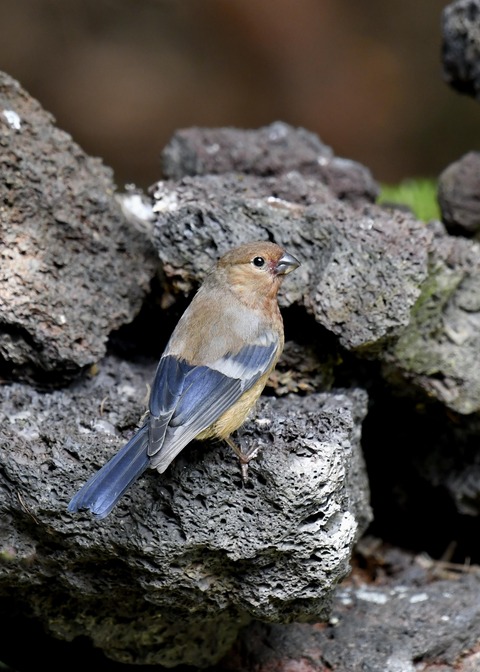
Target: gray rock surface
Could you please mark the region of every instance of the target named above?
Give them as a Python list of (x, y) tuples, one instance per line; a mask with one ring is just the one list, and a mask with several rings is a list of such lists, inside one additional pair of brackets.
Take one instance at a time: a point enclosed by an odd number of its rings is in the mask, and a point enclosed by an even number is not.
[(460, 413), (468, 414), (480, 411), (480, 380), (476, 363), (480, 347), (480, 244), (474, 241), (442, 235), (434, 238), (430, 250), (430, 264), (428, 280), (423, 284), (422, 293), (413, 310), (410, 323), (398, 340), (384, 354), (385, 361), (393, 361), (396, 371), (400, 370), (405, 378), (413, 380), (431, 396), (435, 397), (448, 407)]
[(357, 390), (263, 400), (239, 438), (243, 446), (261, 445), (260, 455), (250, 466), (250, 480), (243, 487), (237, 459), (226, 445), (193, 445), (185, 450), (166, 474), (148, 473), (136, 484), (106, 521), (98, 522), (86, 515), (70, 515), (65, 510), (72, 493), (122, 444), (119, 428), (130, 426), (155, 368), (138, 367), (110, 358), (101, 363), (98, 374), (60, 391), (40, 394), (22, 383), (0, 388), (0, 468), (1, 551), (8, 560), (0, 565), (2, 598), (15, 594), (28, 616), (35, 615), (53, 635), (69, 640), (85, 634), (111, 658), (123, 662), (172, 665), (186, 663), (202, 666), (215, 662), (231, 645), (240, 627), (253, 618), (282, 622), (324, 619), (328, 616), (333, 589), (348, 573), (352, 547), (371, 520), (366, 476), (360, 448), (361, 422), (366, 412), (366, 393)]
[(446, 167), (439, 177), (438, 182), (438, 199), (442, 215), (442, 220), (450, 232), (466, 235), (477, 234), (480, 229), (480, 152), (473, 151), (467, 153), (458, 160)]
[(170, 285), (177, 291), (187, 293), (193, 289), (193, 278), (202, 278), (217, 257), (232, 245), (254, 239), (273, 239), (301, 260), (302, 265), (285, 285), (280, 298), (282, 306), (302, 305), (348, 349), (375, 348), (388, 336), (393, 336), (409, 323), (410, 315), (427, 275), (428, 247), (433, 235), (408, 213), (396, 212), (392, 214), (372, 205), (364, 213), (341, 201), (321, 188), (316, 190), (307, 184), (309, 206), (302, 205), (304, 194), (290, 189), (290, 198), (300, 195), (299, 201), (279, 199), (274, 195), (278, 192), (275, 179), (253, 178), (228, 174), (186, 178), (178, 182), (159, 183), (152, 192), (154, 213), (153, 238)]
[(352, 202), (373, 201), (379, 193), (379, 187), (366, 167), (351, 160), (335, 156), (331, 148), (323, 143), (318, 136), (302, 128), (295, 128), (283, 122), (276, 122), (257, 130), (230, 128), (188, 128), (176, 131), (162, 153), (162, 163), (164, 175), (172, 180), (197, 175), (236, 173), (261, 176), (287, 175), (293, 171), (307, 177), (313, 177), (318, 182), (327, 186), (336, 197)]
[(412, 575), (386, 583), (348, 583), (338, 588), (330, 623), (320, 625), (298, 624), (288, 625), (257, 623), (247, 628), (232, 653), (221, 665), (221, 670), (240, 672), (249, 670), (253, 651), (258, 672), (287, 669), (302, 672), (323, 672), (329, 668), (339, 672), (419, 672), (477, 672), (480, 659), (478, 644), (478, 629), (480, 625), (480, 572), (432, 581), (418, 567), (415, 581)]
[(151, 188), (150, 221), (152, 239), (162, 262), (172, 302), (192, 292), (216, 259), (232, 245), (255, 239), (275, 240), (300, 259), (303, 264), (289, 280), (280, 298), (282, 307), (301, 306), (314, 316), (316, 321), (336, 336), (343, 347), (360, 355), (378, 359), (384, 364), (385, 378), (417, 386), (457, 412), (468, 414), (480, 410), (480, 374), (477, 366), (479, 313), (477, 271), (480, 260), (480, 248), (476, 242), (448, 236), (434, 221), (429, 227), (408, 213), (386, 210), (370, 204), (360, 208), (338, 200), (322, 185), (303, 179), (299, 173), (267, 178), (228, 173), (220, 175), (206, 175), (159, 182)]
[[(438, 221), (425, 226), (410, 214), (373, 205), (375, 189), (365, 168), (338, 157), (313, 134), (278, 123), (255, 132), (230, 129), (185, 129), (174, 136), (164, 155), (167, 179), (153, 185), (149, 193), (114, 194), (110, 172), (85, 154), (11, 78), (0, 78), (0, 133), (4, 207), (0, 215), (4, 280), (0, 294), (0, 365), (16, 382), (0, 387), (0, 614), (7, 622), (13, 604), (19, 616), (44, 625), (49, 634), (66, 641), (85, 636), (114, 660), (128, 663), (209, 666), (227, 652), (242, 628), (253, 621), (241, 642), (262, 662), (263, 639), (277, 648), (282, 636), (307, 645), (314, 633), (327, 633), (313, 664), (320, 665), (411, 670), (421, 658), (451, 668), (479, 639), (477, 579), (450, 580), (436, 589), (413, 574), (404, 592), (387, 576), (384, 586), (365, 587), (363, 594), (371, 597), (379, 589), (384, 610), (368, 611), (354, 584), (337, 586), (348, 573), (353, 546), (372, 519), (359, 430), (375, 489), (388, 488), (375, 513), (386, 521), (383, 532), (396, 535), (405, 510), (412, 511), (407, 539), (428, 540), (452, 528), (454, 541), (478, 513), (479, 322), (479, 243), (450, 235)], [(301, 260), (303, 266), (283, 283), (281, 299), (289, 341), (267, 393), (280, 398), (263, 398), (238, 440), (262, 447), (250, 468), (251, 480), (243, 486), (237, 460), (225, 445), (189, 445), (165, 474), (146, 473), (104, 522), (67, 514), (66, 504), (78, 487), (122, 445), (141, 419), (156, 361), (133, 364), (111, 353), (102, 359), (111, 332), (135, 317), (159, 261), (161, 269), (151, 302), (159, 305), (155, 318), (135, 327), (154, 335), (157, 351), (166, 340), (171, 322), (219, 255), (235, 244), (252, 238), (275, 239)], [(435, 610), (415, 611), (420, 587)], [(33, 380), (64, 387), (43, 393), (28, 383)], [(395, 500), (400, 512), (392, 522), (387, 499)], [(447, 608), (442, 600), (451, 590), (459, 601)], [(475, 533), (462, 542), (476, 554)], [(312, 664), (313, 656), (300, 658), (300, 665)], [(460, 620), (448, 609), (459, 606)], [(438, 612), (450, 618), (439, 623)], [(429, 624), (420, 631), (423, 615)]]
[(442, 60), (444, 78), (456, 91), (480, 99), (480, 0), (458, 0), (447, 5), (442, 12)]
[(53, 118), (8, 75), (0, 72), (0, 166), (2, 178), (0, 182), (0, 285), (0, 367), (5, 376), (51, 382), (77, 374), (80, 369), (92, 364), (105, 354), (107, 340), (111, 331), (132, 320), (139, 310), (155, 271), (156, 262), (148, 241), (126, 221), (112, 196), (115, 189), (111, 170), (103, 166), (100, 160), (88, 157), (70, 136), (56, 127)]

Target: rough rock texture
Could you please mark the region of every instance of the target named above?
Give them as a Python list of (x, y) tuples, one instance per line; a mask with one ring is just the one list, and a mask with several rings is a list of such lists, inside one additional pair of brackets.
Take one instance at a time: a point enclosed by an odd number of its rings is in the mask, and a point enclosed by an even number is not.
[[(367, 526), (409, 546), (434, 547), (437, 558), (451, 548), (478, 563), (480, 371), (478, 365), (480, 322), (479, 243), (453, 236), (437, 221), (425, 226), (410, 214), (374, 206), (375, 187), (363, 166), (338, 158), (313, 134), (278, 123), (257, 131), (187, 129), (176, 134), (163, 155), (167, 177), (148, 193), (114, 194), (109, 172), (84, 154), (13, 81), (3, 77), (1, 91), (16, 95), (17, 107), (0, 108), (1, 159), (6, 177), (0, 223), (8, 240), (0, 292), (0, 356), (13, 382), (0, 388), (0, 627), (5, 633), (15, 614), (16, 631), (27, 632), (28, 619), (75, 647), (88, 640), (114, 660), (133, 663), (208, 666), (227, 653), (242, 627), (244, 633), (222, 669), (364, 669), (409, 672), (437, 664), (436, 672), (474, 665), (480, 639), (477, 576), (427, 578), (412, 570), (397, 581), (387, 572), (382, 583), (367, 587), (358, 571), (336, 592), (349, 567), (354, 545)], [(244, 487), (237, 459), (225, 445), (190, 445), (164, 474), (145, 473), (104, 522), (66, 512), (71, 495), (132, 434), (143, 412), (156, 361), (127, 363), (124, 347), (138, 360), (146, 334), (154, 338), (156, 356), (187, 300), (218, 256), (236, 243), (255, 238), (276, 240), (301, 259), (303, 266), (285, 280), (281, 295), (288, 344), (266, 394), (238, 440), (262, 447), (250, 468), (251, 480)], [(133, 318), (154, 272), (153, 243), (162, 269), (131, 330), (111, 331)], [(65, 387), (42, 393), (26, 382), (33, 378)], [(100, 361), (108, 336), (111, 352)]]
[(364, 166), (351, 160), (335, 156), (331, 148), (323, 143), (316, 135), (302, 128), (295, 128), (282, 122), (276, 122), (257, 130), (245, 130), (233, 128), (188, 128), (177, 131), (162, 152), (162, 163), (164, 175), (172, 180), (186, 176), (216, 174), (223, 174), (231, 172), (250, 175), (265, 176), (288, 174), (294, 171), (328, 186), (337, 197), (354, 203), (366, 199), (372, 201), (378, 196), (379, 189), (369, 170)]
[(446, 236), (440, 236), (432, 242), (430, 271), (428, 281), (424, 283), (422, 293), (413, 311), (409, 326), (386, 354), (386, 359), (393, 358), (396, 368), (400, 367), (404, 376), (413, 378), (429, 395), (437, 397), (447, 406), (458, 412), (468, 414), (478, 411), (480, 407), (480, 378), (476, 375), (474, 363), (480, 350), (480, 243)]
[(478, 99), (480, 98), (480, 4), (479, 0), (459, 0), (448, 5), (442, 10), (442, 58), (444, 79), (458, 92), (472, 96)]
[(341, 202), (322, 186), (306, 181), (296, 172), (276, 178), (265, 178), (228, 173), (184, 178), (178, 181), (158, 182), (152, 189), (151, 217), (152, 235), (173, 297), (189, 294), (212, 265), (212, 261), (234, 244), (254, 239), (273, 239), (303, 261), (280, 298), (282, 306), (301, 305), (314, 315), (316, 321), (336, 336), (344, 348), (385, 362), (385, 374), (391, 380), (405, 380), (416, 385), (461, 414), (480, 410), (480, 373), (477, 366), (479, 309), (477, 283), (480, 248), (476, 242), (449, 237), (436, 223), (428, 227), (408, 213), (385, 210), (373, 205), (355, 207)]
[(303, 624), (285, 625), (256, 623), (245, 630), (229, 656), (223, 660), (218, 670), (244, 672), (252, 670), (252, 661), (257, 672), (271, 672), (275, 670), (286, 670), (294, 672), (325, 672), (332, 669), (336, 672), (354, 672), (365, 670), (373, 672), (476, 672), (479, 668), (478, 631), (480, 624), (480, 572), (432, 581), (426, 572), (412, 563), (412, 567), (400, 578), (391, 579), (386, 583), (364, 583), (359, 575), (355, 575), (356, 583), (350, 582), (338, 588), (333, 611), (328, 623), (315, 625)]
[(457, 161), (449, 165), (440, 175), (438, 181), (438, 199), (442, 215), (442, 220), (450, 232), (466, 235), (476, 234), (480, 229), (480, 152), (473, 151), (467, 153)]
[(155, 260), (147, 240), (126, 221), (112, 196), (114, 187), (111, 170), (103, 166), (100, 160), (88, 157), (69, 135), (55, 127), (52, 117), (8, 75), (0, 72), (0, 203), (0, 369), (6, 377), (34, 379), (49, 382), (73, 375), (105, 354), (106, 342), (111, 331), (132, 320), (139, 310), (155, 271)]
[[(251, 178), (228, 173), (224, 175), (186, 178), (178, 182), (159, 183), (153, 191), (155, 221), (153, 225), (154, 242), (171, 286), (176, 290), (187, 293), (193, 289), (193, 278), (202, 278), (217, 257), (232, 245), (254, 239), (273, 239), (301, 259), (302, 265), (290, 279), (281, 295), (282, 306), (301, 304), (311, 311), (319, 323), (338, 336), (342, 345), (350, 349), (374, 346), (387, 335), (392, 335), (408, 324), (411, 312), (427, 274), (428, 245), (433, 235), (409, 214), (397, 212), (393, 215), (371, 205), (367, 212), (360, 212), (321, 189), (308, 189), (308, 207), (292, 200), (278, 199), (275, 179)], [(293, 200), (301, 191), (292, 188), (288, 193)], [(285, 185), (286, 178), (281, 177), (281, 186)]]
[[(186, 663), (202, 666), (214, 662), (230, 647), (240, 627), (252, 617), (268, 621), (321, 620), (328, 617), (332, 591), (348, 572), (352, 546), (371, 520), (366, 477), (359, 443), (361, 422), (366, 412), (366, 393), (357, 390), (264, 400), (240, 437), (243, 446), (261, 443), (261, 454), (250, 466), (250, 481), (243, 487), (237, 459), (226, 445), (189, 448), (180, 456), (166, 474), (149, 473), (131, 491), (108, 519), (100, 523), (85, 515), (72, 516), (65, 511), (68, 500), (85, 479), (123, 443), (114, 427), (132, 425), (132, 419), (155, 368), (134, 367), (110, 357), (102, 363), (98, 374), (61, 391), (40, 394), (20, 382), (0, 389), (0, 466), (1, 550), (5, 560), (0, 567), (3, 600), (13, 595), (55, 635), (67, 639), (86, 634), (112, 658), (125, 662), (172, 665)], [(116, 583), (111, 598), (108, 582)]]

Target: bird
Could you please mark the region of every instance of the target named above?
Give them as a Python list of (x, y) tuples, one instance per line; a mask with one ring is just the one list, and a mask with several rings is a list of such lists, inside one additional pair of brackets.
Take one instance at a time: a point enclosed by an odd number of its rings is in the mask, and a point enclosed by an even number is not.
[(193, 440), (222, 439), (230, 446), (240, 461), (243, 481), (247, 479), (248, 463), (258, 454), (258, 447), (244, 452), (230, 437), (246, 420), (262, 392), (284, 348), (284, 326), (278, 303), (278, 293), (283, 277), (300, 266), (300, 262), (282, 247), (270, 241), (254, 241), (234, 247), (221, 257), (207, 274), (202, 284), (178, 322), (159, 361), (150, 391), (148, 410), (144, 423), (124, 446), (81, 487), (68, 503), (68, 511), (72, 513), (87, 509), (97, 519), (105, 518), (128, 489), (149, 467), (163, 473), (182, 449)]

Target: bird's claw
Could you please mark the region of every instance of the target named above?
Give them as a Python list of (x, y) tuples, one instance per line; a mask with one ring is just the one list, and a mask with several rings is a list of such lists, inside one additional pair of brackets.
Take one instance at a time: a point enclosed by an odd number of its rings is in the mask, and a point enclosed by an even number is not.
[(239, 458), (241, 466), (242, 478), (243, 482), (246, 483), (248, 479), (248, 468), (249, 462), (257, 456), (259, 451), (259, 446), (252, 448), (247, 452), (245, 453), (239, 450)]
[(235, 453), (240, 461), (242, 477), (243, 482), (246, 483), (248, 479), (248, 468), (249, 462), (257, 456), (260, 449), (260, 446), (251, 447), (248, 451), (244, 452), (229, 438), (225, 440)]

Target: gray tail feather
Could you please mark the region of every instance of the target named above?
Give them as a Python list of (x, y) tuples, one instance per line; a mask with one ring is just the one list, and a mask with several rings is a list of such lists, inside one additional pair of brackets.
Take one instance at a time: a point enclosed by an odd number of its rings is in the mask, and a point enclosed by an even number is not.
[(136, 481), (149, 465), (150, 460), (147, 453), (148, 443), (148, 424), (144, 424), (123, 448), (89, 479), (81, 489), (74, 495), (68, 506), (68, 512), (76, 512), (87, 508), (99, 519), (105, 518), (110, 512), (128, 488)]

